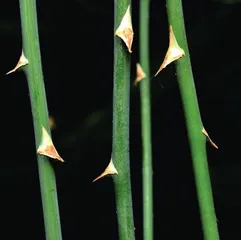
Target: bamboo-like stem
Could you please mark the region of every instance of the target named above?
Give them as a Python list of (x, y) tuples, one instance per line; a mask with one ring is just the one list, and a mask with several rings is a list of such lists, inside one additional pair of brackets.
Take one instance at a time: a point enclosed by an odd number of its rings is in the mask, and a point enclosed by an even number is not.
[(140, 34), (139, 41), (140, 64), (146, 76), (140, 81), (140, 91), (141, 113), (142, 142), (142, 167), (143, 189), (143, 236), (144, 240), (153, 240), (153, 193), (152, 170), (152, 154), (151, 131), (151, 114), (150, 91), (150, 83), (149, 78), (150, 74), (149, 63), (149, 0), (140, 0), (139, 23), (139, 30)]
[[(134, 224), (132, 204), (131, 182), (130, 175), (129, 152), (129, 109), (130, 75), (130, 61), (131, 57), (123, 41), (118, 37), (114, 35), (114, 69), (113, 107), (113, 144), (112, 151), (113, 163), (119, 174), (113, 177), (114, 181), (117, 213), (119, 238), (121, 240), (135, 240), (134, 228)], [(114, 6), (115, 19), (114, 22), (114, 32), (117, 29), (127, 9), (130, 4), (130, 0), (116, 0)]]
[(185, 56), (176, 61), (176, 66), (178, 82), (184, 109), (185, 116), (189, 140), (190, 147), (193, 163), (194, 172), (199, 205), (204, 237), (205, 240), (218, 240), (219, 236), (215, 212), (208, 164), (206, 150), (206, 138), (202, 132), (203, 125), (200, 114), (197, 98), (195, 86), (192, 71), (186, 36), (182, 4), (182, 0), (167, 0), (167, 10), (169, 23), (172, 27), (178, 43), (181, 48), (185, 51)]
[[(23, 68), (26, 75), (29, 89), (34, 128), (36, 151), (41, 141), (42, 131), (42, 124), (51, 136), (49, 123), (49, 119), (43, 77), (39, 42), (37, 18), (36, 1), (34, 0), (19, 0), (20, 5), (22, 33), (23, 47), (23, 52), (30, 63)], [(41, 194), (45, 227), (46, 239), (49, 240), (61, 240), (62, 238), (59, 213), (55, 175), (54, 170), (49, 161), (48, 157), (41, 155), (37, 156), (39, 174)]]

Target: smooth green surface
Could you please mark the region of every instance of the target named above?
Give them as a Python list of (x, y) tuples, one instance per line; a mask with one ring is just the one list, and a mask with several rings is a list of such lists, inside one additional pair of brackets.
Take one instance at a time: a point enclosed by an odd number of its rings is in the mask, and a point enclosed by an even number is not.
[(140, 0), (140, 12), (139, 25), (140, 37), (139, 41), (140, 43), (140, 64), (142, 68), (146, 75), (146, 77), (140, 81), (140, 91), (141, 113), (142, 139), (142, 166), (143, 188), (143, 240), (153, 240), (153, 183), (152, 178), (153, 174), (152, 165), (152, 154), (151, 131), (151, 107), (150, 98), (149, 61), (150, 57), (149, 56), (149, 0)]
[[(114, 71), (113, 108), (113, 145), (112, 152), (113, 162), (119, 174), (114, 176), (114, 181), (118, 224), (119, 238), (121, 240), (135, 240), (132, 201), (129, 156), (129, 105), (130, 83), (130, 55), (125, 44), (118, 36), (114, 36)], [(116, 0), (114, 5), (115, 16), (114, 33), (118, 27), (127, 9), (130, 4), (130, 0)]]
[(185, 30), (182, 2), (181, 0), (167, 0), (167, 8), (169, 25), (172, 25), (175, 36), (179, 45), (185, 52), (185, 56), (175, 62), (176, 63), (177, 77), (184, 109), (189, 140), (192, 158), (199, 204), (202, 225), (204, 237), (205, 240), (218, 240), (219, 236), (215, 212), (208, 166), (206, 150), (206, 139), (202, 132), (203, 125), (201, 119), (196, 93), (192, 71), (188, 48)]
[[(37, 21), (36, 4), (35, 0), (20, 0), (21, 22), (22, 29), (23, 49), (25, 56), (29, 60), (29, 64), (24, 67), (24, 71), (27, 77), (29, 89), (32, 113), (34, 128), (36, 148), (37, 149), (41, 141), (42, 132), (41, 131), (41, 125), (43, 125), (50, 134), (47, 104), (46, 100), (41, 61), (39, 42)], [(55, 176), (54, 170), (50, 163), (48, 158), (39, 154), (37, 157), (39, 174), (41, 193), (46, 236), (46, 240), (62, 240), (59, 213), (57, 195)]]

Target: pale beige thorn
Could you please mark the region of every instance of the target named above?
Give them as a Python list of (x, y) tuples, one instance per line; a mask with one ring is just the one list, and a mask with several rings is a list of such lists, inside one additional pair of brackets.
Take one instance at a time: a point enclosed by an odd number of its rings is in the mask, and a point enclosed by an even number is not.
[(108, 175), (112, 174), (110, 175), (117, 174), (118, 176), (118, 173), (113, 163), (112, 159), (111, 158), (110, 162), (107, 167), (101, 175), (100, 175), (91, 182), (94, 182), (98, 180), (98, 179), (102, 178), (107, 175)]
[(203, 126), (202, 132), (207, 138), (211, 145), (217, 149), (218, 149), (218, 147), (211, 139), (206, 131), (204, 127)]
[(146, 77), (146, 75), (141, 66), (138, 62), (136, 65), (137, 73), (136, 80), (135, 78), (134, 85), (136, 86), (142, 79)]
[(169, 47), (165, 56), (164, 60), (162, 64), (155, 75), (156, 77), (158, 73), (169, 64), (174, 61), (184, 56), (185, 54), (184, 50), (181, 48), (179, 46), (176, 39), (171, 25), (170, 24), (169, 35)]
[(134, 34), (132, 24), (130, 9), (130, 5), (129, 5), (125, 14), (120, 24), (115, 33), (115, 35), (119, 37), (123, 40), (127, 47), (129, 52), (131, 53), (132, 52), (131, 47), (132, 49), (133, 38)]
[(37, 150), (37, 154), (39, 154), (47, 156), (51, 158), (57, 159), (58, 160), (62, 162), (64, 162), (64, 161), (59, 155), (53, 144), (52, 140), (46, 129), (42, 126), (42, 138), (41, 143), (38, 148)]
[(29, 62), (27, 58), (25, 56), (22, 50), (22, 53), (18, 62), (14, 69), (13, 69), (6, 73), (6, 75), (7, 75), (14, 72), (23, 66), (28, 64)]

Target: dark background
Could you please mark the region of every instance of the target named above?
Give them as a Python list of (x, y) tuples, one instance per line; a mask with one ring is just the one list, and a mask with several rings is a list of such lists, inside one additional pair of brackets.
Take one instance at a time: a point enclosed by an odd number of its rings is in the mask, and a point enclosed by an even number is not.
[[(113, 1), (107, 0), (51, 1), (37, 0), (40, 41), (44, 76), (49, 112), (55, 118), (56, 127), (52, 132), (54, 144), (66, 163), (54, 162), (56, 172), (63, 239), (118, 239), (113, 186), (111, 178), (104, 178), (92, 184), (92, 180), (104, 170), (110, 160), (112, 128), (113, 46)], [(240, 144), (240, 70), (241, 62), (240, 37), (241, 3), (227, 4), (217, 1), (190, 1), (183, 1), (187, 36), (200, 109), (204, 125), (213, 141), (220, 147), (218, 151), (207, 143), (207, 151), (220, 236), (222, 240), (235, 240), (241, 238), (240, 222), (241, 206), (241, 168), (239, 148)], [(31, 111), (27, 82), (22, 71), (6, 76), (4, 75), (16, 65), (21, 53), (21, 29), (18, 0), (1, 2), (0, 13), (0, 21), (1, 131), (1, 151), (0, 180), (1, 194), (0, 199), (1, 239), (14, 239), (19, 238), (41, 240), (45, 239)], [(174, 63), (151, 80), (152, 94), (152, 123), (155, 239), (203, 239), (192, 168), (182, 107), (175, 72)], [(139, 89), (131, 89), (130, 139), (131, 171), (136, 238), (142, 239), (141, 145)], [(150, 19), (150, 59), (152, 75), (156, 72), (163, 60), (168, 46), (168, 28), (165, 1), (152, 0)], [(132, 60), (132, 84), (135, 78), (135, 65), (138, 60), (138, 0), (133, 2), (132, 11), (134, 34)]]

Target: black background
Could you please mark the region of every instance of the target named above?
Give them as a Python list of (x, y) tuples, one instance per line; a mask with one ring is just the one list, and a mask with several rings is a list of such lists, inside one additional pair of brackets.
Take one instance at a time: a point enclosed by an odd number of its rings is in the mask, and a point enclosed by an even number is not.
[[(104, 178), (93, 184), (92, 180), (104, 170), (110, 160), (112, 129), (113, 45), (113, 1), (107, 0), (52, 1), (38, 0), (37, 4), (42, 61), (49, 112), (55, 118), (56, 127), (52, 132), (54, 144), (65, 163), (54, 162), (56, 172), (63, 239), (118, 239), (113, 186), (111, 178)], [(183, 1), (186, 29), (195, 82), (203, 123), (212, 140), (219, 146), (219, 151), (207, 144), (207, 149), (216, 211), (221, 240), (233, 240), (241, 238), (240, 222), (241, 206), (241, 167), (239, 150), (240, 144), (240, 69), (241, 64), (240, 35), (241, 5), (207, 1), (190, 1)], [(6, 76), (4, 75), (15, 66), (21, 53), (21, 27), (18, 1), (8, 1), (1, 3), (0, 16), (1, 135), (0, 198), (1, 239), (14, 239), (19, 238), (41, 240), (45, 239), (31, 111), (27, 82), (22, 71)], [(192, 167), (182, 107), (175, 72), (174, 63), (166, 68), (155, 78), (151, 79), (152, 95), (152, 123), (155, 239), (203, 239)], [(142, 240), (141, 144), (139, 88), (131, 88), (130, 137), (131, 171), (136, 238)], [(150, 10), (150, 59), (152, 75), (156, 72), (163, 60), (168, 46), (168, 28), (165, 1), (152, 0)], [(132, 12), (134, 32), (134, 38), (132, 58), (132, 84), (135, 77), (135, 65), (138, 60), (138, 1), (133, 1)]]

